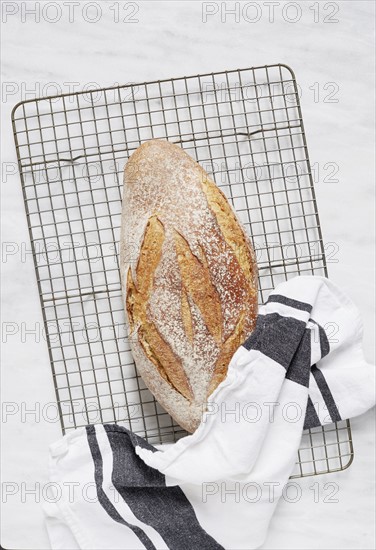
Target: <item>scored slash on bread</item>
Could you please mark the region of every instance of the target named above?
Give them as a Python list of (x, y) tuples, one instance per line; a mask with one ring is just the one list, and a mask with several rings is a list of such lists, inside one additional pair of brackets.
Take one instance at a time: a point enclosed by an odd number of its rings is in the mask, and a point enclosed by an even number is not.
[[(195, 256), (191, 250), (188, 242), (178, 231), (174, 230), (174, 240), (176, 253), (180, 271), (183, 290), (187, 297), (190, 296), (199, 309), (205, 323), (216, 342), (220, 346), (222, 338), (222, 326), (218, 321), (221, 317), (221, 303), (219, 295), (211, 280), (209, 268), (202, 249), (200, 246), (200, 257)], [(190, 317), (190, 313), (186, 316)]]
[[(137, 368), (144, 381), (159, 402), (181, 426), (191, 432), (197, 428), (208, 397), (225, 377), (230, 359), (237, 348), (249, 335), (253, 329), (257, 314), (257, 267), (252, 247), (234, 212), (223, 194), (200, 166), (178, 146), (162, 140), (152, 140), (140, 146), (129, 159), (125, 169), (120, 256), (122, 287), (125, 300), (125, 308), (131, 333), (130, 344)], [(129, 250), (135, 251), (134, 258), (129, 257)]]
[(147, 224), (136, 270), (137, 276), (137, 288), (133, 281), (130, 268), (127, 274), (127, 282), (126, 303), (131, 331), (133, 332), (137, 322), (138, 339), (146, 356), (157, 367), (158, 373), (188, 400), (192, 400), (193, 396), (191, 388), (183, 370), (181, 361), (171, 348), (162, 338), (155, 324), (148, 319), (147, 308), (152, 290), (154, 273), (160, 260), (164, 235), (163, 226), (156, 216), (152, 216)]

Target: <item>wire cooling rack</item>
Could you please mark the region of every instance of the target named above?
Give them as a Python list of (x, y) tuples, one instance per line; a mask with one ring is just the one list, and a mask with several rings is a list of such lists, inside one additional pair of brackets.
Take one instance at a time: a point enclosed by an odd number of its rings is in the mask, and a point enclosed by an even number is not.
[[(257, 255), (260, 277), (260, 303), (265, 302), (270, 291), (279, 283), (298, 274), (327, 275), (325, 252), (321, 233), (295, 76), (286, 65), (275, 65), (108, 88), (25, 101), (15, 106), (12, 116), (14, 135), (57, 402), (63, 431), (93, 423), (121, 423), (155, 444), (174, 441), (186, 434), (158, 404), (136, 372), (129, 345), (119, 278), (118, 249), (121, 218), (122, 172), (129, 156), (145, 139), (160, 138), (178, 143), (210, 173), (232, 203), (253, 241)], [(349, 421), (343, 421), (304, 433), (293, 478), (342, 470), (351, 464), (353, 451)]]

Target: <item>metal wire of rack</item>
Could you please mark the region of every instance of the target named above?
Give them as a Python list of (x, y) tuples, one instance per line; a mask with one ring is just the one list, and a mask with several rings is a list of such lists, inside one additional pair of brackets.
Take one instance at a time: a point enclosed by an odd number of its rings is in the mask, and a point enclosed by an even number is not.
[[(292, 70), (281, 64), (106, 88), (24, 101), (15, 106), (12, 115), (13, 130), (54, 385), (63, 433), (70, 429), (94, 423), (121, 423), (153, 443), (172, 442), (186, 434), (159, 405), (136, 372), (128, 341), (119, 276), (118, 253), (123, 168), (130, 154), (145, 140), (159, 138), (178, 143), (210, 173), (232, 203), (253, 241), (257, 256), (260, 275), (260, 303), (265, 302), (269, 293), (276, 285), (292, 276), (310, 274), (328, 275), (296, 80)], [(304, 432), (293, 478), (343, 470), (351, 464), (354, 455), (349, 421), (340, 422)]]

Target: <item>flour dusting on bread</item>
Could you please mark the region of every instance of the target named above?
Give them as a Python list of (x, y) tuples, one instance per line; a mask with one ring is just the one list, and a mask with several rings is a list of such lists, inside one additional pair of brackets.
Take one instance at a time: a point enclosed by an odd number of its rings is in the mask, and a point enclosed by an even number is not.
[[(183, 428), (193, 433), (199, 423), (207, 397), (225, 377), (228, 363), (236, 349), (253, 330), (257, 313), (257, 268), (252, 247), (234, 212), (223, 194), (200, 166), (178, 146), (162, 140), (144, 142), (131, 156), (125, 169), (120, 254), (122, 286), (128, 318), (132, 331), (130, 342), (136, 365), (146, 384), (159, 402)], [(176, 365), (177, 372), (171, 372), (173, 356), (177, 358)]]

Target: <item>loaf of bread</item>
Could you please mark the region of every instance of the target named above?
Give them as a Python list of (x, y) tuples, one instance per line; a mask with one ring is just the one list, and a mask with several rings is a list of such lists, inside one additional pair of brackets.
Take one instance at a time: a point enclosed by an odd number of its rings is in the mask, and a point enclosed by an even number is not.
[(225, 377), (230, 359), (238, 347), (249, 335), (254, 328), (257, 312), (257, 266), (251, 245), (235, 214), (224, 195), (201, 167), (184, 151), (178, 146), (163, 140), (153, 140), (143, 143), (132, 155), (125, 166), (120, 255), (122, 287), (130, 333), (129, 339), (136, 366), (146, 385), (166, 411), (187, 431), (193, 432), (199, 424), (208, 397)]

